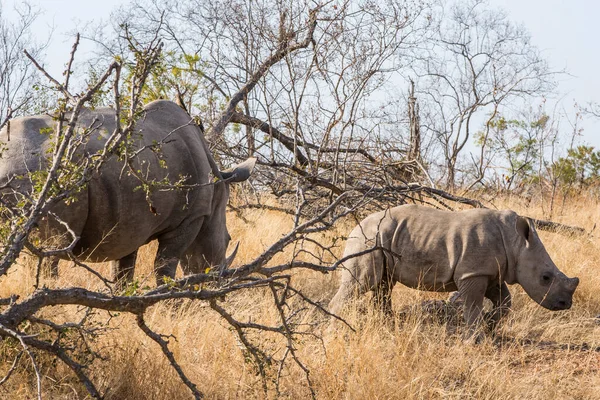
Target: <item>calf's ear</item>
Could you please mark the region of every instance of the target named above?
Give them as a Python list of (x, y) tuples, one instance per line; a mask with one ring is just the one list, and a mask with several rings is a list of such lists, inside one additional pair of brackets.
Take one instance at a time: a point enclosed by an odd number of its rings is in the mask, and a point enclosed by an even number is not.
[(516, 225), (516, 229), (519, 234), (527, 241), (531, 240), (530, 239), (530, 235), (531, 231), (528, 218), (517, 216)]

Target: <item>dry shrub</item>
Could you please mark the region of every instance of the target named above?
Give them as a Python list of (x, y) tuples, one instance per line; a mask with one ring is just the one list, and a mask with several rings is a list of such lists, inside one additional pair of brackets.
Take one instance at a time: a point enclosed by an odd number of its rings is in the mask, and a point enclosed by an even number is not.
[[(600, 326), (596, 317), (600, 312), (600, 300), (596, 294), (600, 283), (597, 268), (600, 257), (599, 240), (595, 237), (570, 237), (540, 231), (543, 242), (558, 266), (570, 276), (578, 276), (581, 281), (571, 310), (553, 313), (538, 306), (517, 286), (513, 286), (513, 312), (500, 323), (496, 339), (489, 337), (479, 345), (465, 344), (459, 333), (450, 333), (444, 323), (433, 321), (417, 307), (410, 308), (411, 312), (390, 322), (369, 306), (369, 295), (357, 300), (344, 315), (356, 332), (313, 311), (305, 311), (298, 322), (309, 324), (309, 331), (321, 336), (323, 340), (303, 335), (296, 345), (299, 356), (309, 370), (318, 399), (365, 399), (370, 398), (409, 399), (534, 399), (563, 398), (591, 399), (600, 397), (600, 352), (565, 349), (561, 344), (587, 344), (591, 347), (600, 346)], [(204, 304), (185, 301), (156, 305), (145, 314), (151, 329), (166, 335), (173, 334), (169, 345), (186, 373), (210, 399), (261, 399), (266, 397), (256, 367), (244, 354), (243, 348), (228, 325)], [(93, 361), (92, 376), (108, 399), (188, 399), (191, 393), (179, 380), (156, 344), (140, 331), (131, 315), (112, 315), (108, 327), (92, 344), (93, 349), (105, 355), (107, 359)], [(247, 210), (240, 216), (230, 212), (228, 224), (231, 236), (241, 243), (236, 265), (250, 261), (292, 227), (292, 217), (272, 210)], [(277, 323), (278, 317), (268, 290), (256, 289), (230, 296), (220, 304), (242, 321)], [(60, 363), (47, 356), (39, 355), (46, 398), (67, 399), (85, 398), (85, 391), (74, 376)], [(293, 277), (295, 285), (325, 305), (337, 289), (338, 275), (296, 270)], [(296, 399), (310, 397), (304, 375), (297, 365), (290, 363), (280, 372), (279, 394), (270, 381), (267, 397)], [(35, 398), (35, 378), (28, 359), (23, 357), (14, 376), (0, 388), (0, 398)], [(35, 278), (31, 263), (23, 259), (0, 283), (0, 297), (15, 293), (23, 295), (31, 292)], [(97, 289), (102, 285), (88, 273), (62, 261), (58, 281), (47, 279), (42, 282), (50, 286), (75, 285)], [(585, 206), (572, 201), (558, 220), (591, 229), (599, 216), (598, 204), (589, 202)], [(417, 291), (397, 285), (393, 294), (394, 309), (399, 311), (428, 299), (443, 299), (447, 295)], [(152, 243), (141, 250), (135, 278), (151, 284), (152, 259), (156, 248)], [(257, 332), (250, 338), (280, 358), (286, 346), (280, 337)], [(332, 252), (339, 257), (343, 248), (343, 238), (352, 228), (356, 221), (343, 221), (337, 231), (321, 235), (319, 241), (338, 242)], [(20, 346), (6, 339), (0, 347), (2, 371), (7, 371)], [(544, 218), (542, 209), (514, 201), (497, 201), (502, 208), (513, 208), (525, 215)], [(83, 311), (73, 307), (46, 309), (55, 320), (70, 319)], [(276, 264), (290, 260), (291, 251), (277, 255)], [(307, 258), (318, 249), (311, 243), (304, 243)], [(106, 322), (110, 316), (103, 312), (95, 316), (95, 321)], [(98, 264), (97, 268), (108, 273), (108, 264)], [(270, 376), (273, 380), (279, 371), (270, 367)]]

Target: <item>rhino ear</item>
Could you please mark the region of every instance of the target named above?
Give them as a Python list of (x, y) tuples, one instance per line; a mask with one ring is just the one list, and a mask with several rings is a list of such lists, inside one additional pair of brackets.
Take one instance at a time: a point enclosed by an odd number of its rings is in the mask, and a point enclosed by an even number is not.
[(526, 241), (530, 241), (530, 235), (531, 229), (530, 227), (528, 218), (517, 216), (516, 225), (516, 229), (519, 234), (524, 237)]
[(225, 171), (221, 172), (223, 179), (232, 182), (243, 182), (249, 178), (254, 168), (257, 158), (252, 157), (239, 164)]

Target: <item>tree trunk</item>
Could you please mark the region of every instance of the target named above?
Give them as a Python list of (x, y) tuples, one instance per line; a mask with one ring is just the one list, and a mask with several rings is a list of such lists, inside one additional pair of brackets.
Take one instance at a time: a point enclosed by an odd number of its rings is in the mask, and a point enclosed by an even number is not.
[(421, 162), (421, 147), (420, 122), (418, 113), (419, 111), (414, 92), (414, 83), (411, 79), (410, 83), (408, 103), (408, 113), (410, 128), (410, 139), (408, 155), (408, 160)]

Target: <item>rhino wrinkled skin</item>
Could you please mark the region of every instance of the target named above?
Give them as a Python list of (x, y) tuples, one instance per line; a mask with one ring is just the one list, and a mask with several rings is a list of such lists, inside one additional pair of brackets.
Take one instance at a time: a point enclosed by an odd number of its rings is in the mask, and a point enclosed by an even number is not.
[[(146, 180), (177, 182), (183, 176), (187, 185), (195, 185), (190, 189), (152, 190), (149, 202), (139, 179), (128, 173), (123, 161), (113, 155), (77, 195), (74, 202), (58, 204), (51, 210), (80, 237), (72, 252), (82, 260), (96, 262), (111, 260), (115, 279), (131, 280), (138, 248), (152, 240), (159, 239), (155, 267), (158, 282), (165, 276), (174, 278), (179, 260), (185, 273), (201, 272), (208, 266), (222, 264), (230, 238), (227, 230), (225, 212), (229, 194), (229, 183), (248, 179), (256, 159), (250, 159), (222, 176), (228, 180), (211, 184), (211, 168), (212, 156), (204, 144), (201, 131), (191, 120), (190, 116), (173, 102), (160, 100), (147, 104), (131, 138), (132, 152), (147, 146), (133, 161), (133, 167), (139, 170)], [(50, 116), (39, 115), (14, 119), (10, 123), (10, 138), (8, 142), (6, 127), (0, 134), (0, 138), (7, 147), (0, 160), (0, 183), (6, 183), (9, 178), (47, 167), (48, 151), (51, 141), (47, 131), (55, 128), (56, 123)], [(115, 110), (108, 108), (98, 108), (93, 111), (85, 110), (78, 119), (78, 126), (95, 129), (89, 141), (79, 147), (79, 153), (83, 158), (102, 149), (115, 127)], [(65, 231), (50, 215), (40, 225), (40, 230), (47, 235)], [(20, 179), (10, 185), (22, 194), (32, 191), (28, 180)], [(163, 142), (157, 152), (148, 146)], [(4, 191), (4, 199), (11, 198), (10, 194)], [(166, 162), (166, 166), (160, 164), (160, 158)]]
[(343, 264), (340, 288), (330, 303), (330, 312), (339, 313), (347, 302), (355, 295), (375, 290), (384, 311), (391, 312), (391, 290), (396, 281), (415, 289), (444, 292), (458, 290), (460, 297), (464, 302), (464, 317), (471, 335), (475, 333), (483, 317), (482, 305), (485, 296), (492, 301), (494, 308), (490, 317), (493, 326), (510, 307), (511, 299), (507, 284), (520, 284), (531, 298), (544, 307), (551, 310), (563, 310), (571, 307), (573, 294), (579, 282), (578, 278), (569, 278), (558, 269), (549, 256), (531, 222), (512, 211), (498, 211), (483, 209), (475, 209), (458, 212), (444, 211), (416, 205), (403, 205), (373, 214), (364, 219), (349, 235), (343, 256), (347, 257), (377, 247), (374, 251), (348, 259)]

